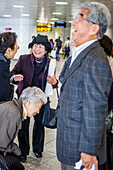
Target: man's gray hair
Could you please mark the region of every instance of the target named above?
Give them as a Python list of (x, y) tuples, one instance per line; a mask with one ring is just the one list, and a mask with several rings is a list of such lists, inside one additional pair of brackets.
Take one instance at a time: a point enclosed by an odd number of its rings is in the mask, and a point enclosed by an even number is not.
[(81, 5), (81, 9), (89, 9), (90, 11), (90, 12), (87, 17), (87, 19), (93, 22), (98, 24), (100, 27), (100, 29), (98, 33), (97, 32), (98, 39), (101, 39), (106, 31), (108, 26), (109, 26), (111, 18), (110, 12), (109, 11), (107, 7), (103, 4), (96, 2), (86, 2)]
[(36, 105), (41, 99), (43, 103), (46, 104), (47, 102), (47, 98), (44, 93), (40, 88), (34, 87), (29, 87), (25, 89), (22, 91), (22, 93), (20, 97), (22, 100), (23, 104), (26, 104), (29, 99), (30, 101), (33, 105)]

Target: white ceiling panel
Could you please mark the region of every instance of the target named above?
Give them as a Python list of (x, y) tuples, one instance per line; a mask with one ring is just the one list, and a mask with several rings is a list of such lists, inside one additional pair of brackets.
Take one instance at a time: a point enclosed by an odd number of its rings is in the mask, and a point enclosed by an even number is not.
[[(67, 22), (73, 19), (73, 18), (79, 10), (81, 2), (82, 3), (86, 1), (84, 0), (64, 0), (69, 3), (67, 4), (69, 5), (56, 5), (55, 2), (61, 0), (0, 0), (0, 18), (3, 18), (3, 15), (11, 15), (12, 18), (19, 18), (24, 17), (26, 16), (21, 16), (21, 14), (27, 14), (31, 15), (28, 17), (32, 18), (37, 19), (35, 20), (41, 19), (47, 22), (50, 22), (51, 20), (51, 18), (58, 18), (59, 21), (65, 21)], [(112, 17), (112, 21), (111, 25), (113, 26), (113, 1), (111, 0), (96, 0), (94, 1), (100, 2), (106, 5), (109, 9), (111, 13)], [(13, 5), (22, 5), (25, 7), (23, 8), (14, 8)], [(56, 15), (52, 13), (55, 12), (62, 12), (62, 15)], [(87, 2), (93, 1), (91, 0), (87, 0)]]

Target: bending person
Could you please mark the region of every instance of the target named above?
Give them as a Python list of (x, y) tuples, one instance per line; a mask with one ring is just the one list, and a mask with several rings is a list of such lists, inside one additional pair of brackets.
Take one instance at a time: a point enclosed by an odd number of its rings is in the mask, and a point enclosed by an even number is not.
[(27, 116), (30, 117), (31, 117), (39, 113), (41, 106), (47, 102), (47, 99), (45, 95), (42, 91), (42, 90), (36, 87), (29, 87), (24, 90), (23, 91), (19, 99), (15, 99), (15, 98), (11, 101), (10, 101), (0, 104), (0, 126), (1, 124), (0, 132), (0, 154), (1, 156), (4, 160), (7, 166), (10, 170), (24, 170), (24, 168), (22, 164), (20, 162), (21, 151), (19, 147), (14, 142), (14, 140), (19, 130), (20, 128), (21, 130), (22, 120), (24, 120)]

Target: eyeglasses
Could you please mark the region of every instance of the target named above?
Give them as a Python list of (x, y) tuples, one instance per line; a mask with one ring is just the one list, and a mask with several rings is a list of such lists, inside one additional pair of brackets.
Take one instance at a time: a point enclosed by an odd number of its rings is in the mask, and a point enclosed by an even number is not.
[(76, 15), (76, 17), (75, 18), (78, 23), (79, 19), (82, 19), (87, 21), (92, 24), (98, 24), (94, 22), (80, 16), (81, 15)]
[(18, 51), (20, 47), (17, 45), (17, 49)]

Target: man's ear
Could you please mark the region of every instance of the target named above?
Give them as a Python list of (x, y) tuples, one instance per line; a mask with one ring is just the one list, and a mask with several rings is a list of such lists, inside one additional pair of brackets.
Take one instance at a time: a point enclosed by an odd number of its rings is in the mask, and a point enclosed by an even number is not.
[(31, 103), (29, 98), (27, 101), (27, 105), (30, 105)]
[(100, 28), (101, 27), (97, 24), (93, 24), (90, 31), (90, 35), (96, 35), (98, 32)]

